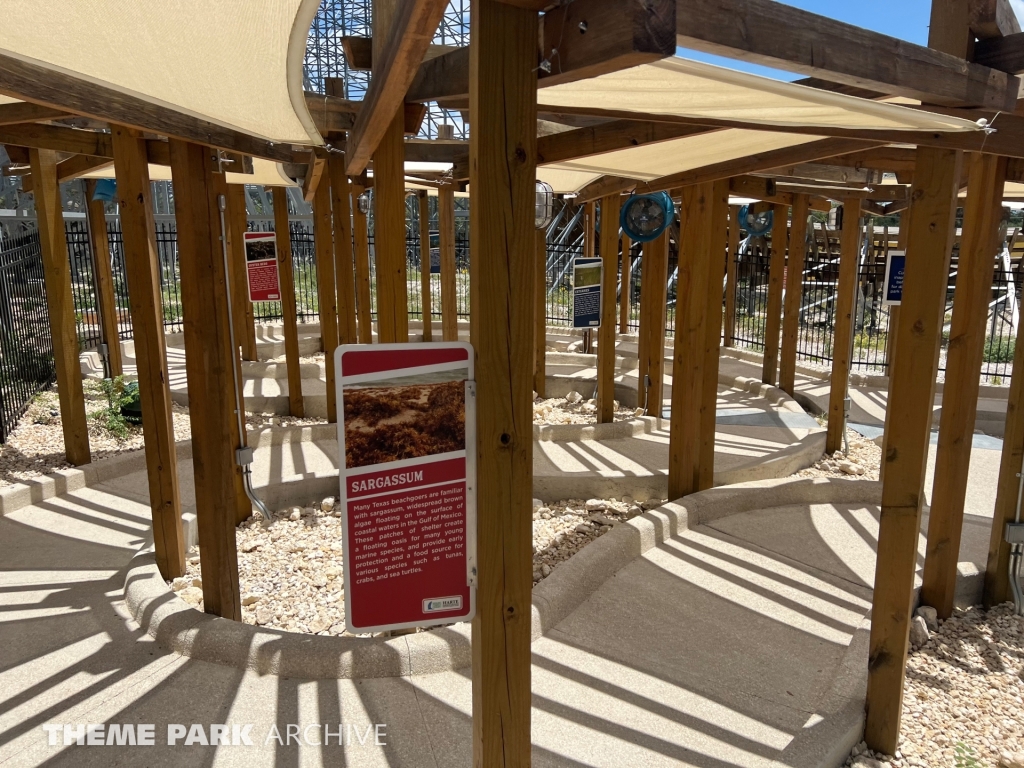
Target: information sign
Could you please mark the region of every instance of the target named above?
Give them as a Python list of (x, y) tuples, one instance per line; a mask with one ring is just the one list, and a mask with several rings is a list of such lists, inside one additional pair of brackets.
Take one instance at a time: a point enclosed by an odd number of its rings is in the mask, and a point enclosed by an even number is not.
[(601, 289), (603, 266), (601, 258), (576, 258), (573, 267), (573, 328), (591, 328), (600, 326), (601, 294)]
[(885, 270), (885, 293), (882, 305), (901, 305), (905, 265), (905, 251), (890, 251)]
[(249, 295), (251, 302), (259, 302), (280, 301), (281, 295), (275, 234), (271, 232), (245, 232), (244, 239)]

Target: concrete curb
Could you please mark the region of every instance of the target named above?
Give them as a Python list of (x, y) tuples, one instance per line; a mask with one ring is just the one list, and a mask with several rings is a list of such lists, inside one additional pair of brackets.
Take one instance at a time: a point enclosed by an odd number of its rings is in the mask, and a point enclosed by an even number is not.
[(589, 424), (533, 425), (533, 434), (534, 440), (548, 442), (567, 442), (593, 440), (597, 441), (628, 438), (650, 433), (667, 427), (668, 421), (657, 417), (643, 416), (623, 421), (599, 424)]

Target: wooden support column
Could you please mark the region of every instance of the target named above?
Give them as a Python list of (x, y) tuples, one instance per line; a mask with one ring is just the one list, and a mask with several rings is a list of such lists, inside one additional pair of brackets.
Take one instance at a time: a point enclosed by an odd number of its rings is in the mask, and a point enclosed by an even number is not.
[[(649, 415), (662, 416), (666, 304), (667, 298), (668, 230), (656, 239), (643, 244), (643, 256), (641, 281), (638, 376), (638, 403), (640, 407), (645, 407)], [(650, 377), (650, 388), (646, 387), (645, 377)]]
[(236, 343), (240, 346), (242, 359), (248, 361), (258, 361), (255, 331), (254, 307), (249, 298), (244, 236), (248, 228), (248, 220), (244, 184), (232, 184), (228, 186), (227, 201), (227, 218), (231, 233), (231, 250), (230, 257), (232, 296)]
[(450, 185), (440, 187), (438, 196), (440, 267), (442, 327), (442, 340), (447, 341), (458, 341), (458, 318), (455, 245), (455, 205), (454, 190)]
[(627, 233), (621, 232), (621, 275), (619, 299), (619, 334), (629, 333), (629, 326), (630, 302), (632, 289), (632, 268), (631, 241)]
[(376, 266), (377, 316), (378, 337), (381, 343), (403, 343), (408, 341), (408, 311), (407, 272), (405, 240), (404, 123), (403, 113), (399, 112), (392, 121), (374, 155), (374, 249)]
[(480, 567), (476, 617), (473, 622), (473, 761), (476, 768), (507, 768), (530, 765), (532, 534), (531, 520), (533, 432), (531, 401), (534, 307), (526, 298), (535, 290), (536, 254), (535, 212), (537, 12), (490, 0), (473, 0), (471, 11), (470, 81), (470, 185), (473, 191), (471, 214), (471, 339), (476, 352), (478, 496), (488, 501), (478, 511), (478, 548)]
[(74, 308), (69, 259), (57, 171), (56, 151), (32, 148), (30, 152), (30, 163), (35, 185), (33, 193), (37, 212), (49, 321), (50, 325), (66, 458), (73, 465), (80, 466), (91, 462), (90, 449), (79, 355), (79, 345), (75, 323)]
[(830, 392), (826, 444), (826, 453), (831, 454), (843, 448), (845, 402), (851, 365), (853, 329), (853, 319), (857, 282), (857, 271), (861, 239), (861, 228), (859, 224), (859, 199), (844, 202), (844, 216), (840, 239), (840, 263), (835, 298), (836, 303), (832, 352), (833, 359), (830, 381)]
[[(159, 275), (159, 263), (145, 141), (140, 134), (125, 127), (114, 125), (111, 132), (123, 244), (138, 377), (150, 504), (152, 513), (155, 556), (162, 578), (171, 579), (185, 575), (185, 546), (166, 353)], [(109, 273), (109, 252), (102, 255)]]
[(418, 204), (420, 244), (421, 300), (423, 336), (422, 341), (427, 342), (432, 342), (432, 308), (430, 258), (430, 234), (429, 199), (426, 190), (417, 192)]
[(679, 211), (680, 231), (674, 353), (673, 358), (669, 458), (668, 498), (675, 499), (696, 492), (699, 484), (699, 475), (706, 338), (706, 327), (711, 264), (711, 210), (714, 193), (712, 182), (682, 188)]
[(736, 310), (736, 257), (739, 245), (740, 230), (739, 219), (739, 206), (729, 206), (729, 212), (725, 296), (723, 342), (724, 347), (732, 347), (735, 330)]
[(995, 261), (1001, 245), (1002, 200), (1006, 171), (1006, 159), (994, 155), (976, 154), (972, 159), (964, 216), (946, 367), (927, 540), (927, 550), (920, 601), (935, 608), (940, 619), (949, 618), (953, 609), (963, 518), (984, 349), (989, 301), (991, 296)]
[(788, 206), (777, 204), (773, 206), (774, 227), (772, 232), (765, 326), (765, 336), (763, 360), (762, 382), (774, 386), (777, 381), (782, 313), (783, 291), (787, 244)]
[(97, 303), (99, 308), (103, 341), (107, 346), (107, 359), (111, 378), (123, 375), (123, 360), (119, 335), (119, 318), (117, 314), (115, 288), (112, 273), (111, 256), (103, 200), (93, 200), (96, 182), (88, 179), (86, 186), (88, 224), (95, 274), (95, 286)]
[(536, 308), (534, 334), (534, 384), (533, 388), (539, 397), (545, 397), (546, 383), (546, 308), (547, 272), (546, 268), (547, 256), (547, 237), (545, 228), (539, 228), (536, 235), (536, 253), (535, 290)]
[(795, 372), (797, 348), (799, 339), (799, 324), (802, 299), (802, 285), (806, 254), (806, 241), (809, 200), (808, 195), (796, 194), (793, 200), (789, 247), (786, 274), (786, 288), (784, 300), (783, 328), (779, 377), (779, 387), (792, 396), (795, 389)]
[(700, 442), (697, 477), (697, 490), (706, 490), (714, 486), (714, 467), (718, 380), (723, 322), (723, 278), (726, 268), (729, 185), (728, 180), (719, 180), (710, 185), (712, 194), (707, 210), (707, 216), (702, 225), (709, 230), (707, 258), (710, 266), (705, 327), (704, 370), (700, 411)]
[[(367, 215), (363, 213), (354, 199), (353, 212), (353, 233), (355, 257), (356, 301), (358, 321), (358, 342), (368, 344), (373, 342), (373, 328), (369, 249)], [(354, 198), (362, 193), (363, 189), (353, 187)]]
[(289, 394), (289, 411), (292, 416), (304, 417), (304, 404), (302, 392), (297, 325), (297, 313), (294, 282), (294, 272), (288, 215), (287, 194), (286, 188), (278, 186), (273, 188), (273, 202), (277, 250), (280, 281), (286, 363)]
[(601, 302), (601, 323), (598, 330), (597, 375), (597, 423), (611, 423), (614, 419), (614, 385), (616, 349), (615, 306), (615, 293), (618, 280), (619, 246), (618, 228), (620, 196), (616, 194), (601, 198), (601, 217), (606, 226), (602, 226), (600, 250), (603, 268)]
[[(865, 739), (871, 749), (893, 755), (898, 743), (921, 510), (937, 366), (954, 229), (962, 152), (922, 147), (916, 150), (916, 166), (911, 196), (915, 202), (909, 212), (906, 268), (902, 304), (903, 318), (898, 330), (898, 354), (890, 379), (888, 435), (872, 609)], [(855, 221), (844, 221), (844, 241), (847, 230)]]
[[(334, 249), (339, 338), (339, 344), (350, 344), (357, 343), (356, 309), (351, 192), (351, 183), (344, 170), (345, 157), (333, 152), (328, 158), (328, 169), (330, 181), (333, 213)], [(327, 366), (333, 366), (333, 360), (326, 359)]]
[[(584, 229), (583, 258), (594, 258), (596, 245), (596, 204), (594, 200), (584, 203)], [(590, 329), (584, 329), (582, 333), (582, 344), (580, 351), (585, 354), (592, 354), (592, 333)]]
[(313, 199), (313, 227), (317, 272), (317, 288), (319, 309), (321, 341), (325, 357), (326, 380), (327, 419), (329, 423), (337, 423), (337, 396), (335, 383), (334, 352), (338, 345), (338, 321), (331, 202), (332, 197), (329, 180), (323, 177), (318, 185)]
[[(239, 362), (229, 339), (228, 287), (224, 259), (221, 224), (219, 207), (222, 196), (226, 196), (227, 185), (210, 148), (171, 138), (170, 154), (179, 248), (186, 359), (195, 481), (198, 534), (202, 557), (202, 582), (205, 612), (241, 621), (235, 529), (238, 520), (251, 514), (251, 505), (244, 492), (240, 467), (236, 461), (236, 451), (241, 445), (235, 399), (235, 383)], [(284, 205), (274, 205), (286, 212)]]

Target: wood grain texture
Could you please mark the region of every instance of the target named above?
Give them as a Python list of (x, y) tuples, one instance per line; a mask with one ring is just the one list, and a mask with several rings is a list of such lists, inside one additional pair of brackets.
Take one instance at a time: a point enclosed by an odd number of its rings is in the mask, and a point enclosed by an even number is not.
[(442, 321), (442, 340), (447, 341), (458, 341), (458, 319), (455, 242), (455, 205), (454, 190), (449, 184), (440, 188), (438, 194), (439, 227), (441, 303)]
[(475, 768), (506, 768), (530, 766), (532, 537), (531, 519), (533, 432), (531, 399), (534, 314), (532, 301), (523, 301), (535, 291), (536, 250), (535, 205), (537, 13), (488, 0), (474, 0), (471, 7), (470, 160), (473, 203), (470, 209), (471, 263), (471, 340), (477, 356), (477, 417), (478, 497), (487, 501), (478, 510), (478, 551), (480, 564), (476, 617), (473, 622), (473, 760)]
[(617, 225), (619, 219), (620, 195), (612, 195), (601, 199), (601, 219), (607, 224), (600, 229), (600, 255), (602, 263), (601, 323), (598, 330), (597, 373), (597, 423), (611, 423), (614, 419), (614, 392), (616, 330), (615, 326), (616, 290), (618, 279), (619, 251), (619, 229)]
[(361, 211), (356, 203), (355, 196), (361, 193), (361, 188), (353, 188), (353, 235), (355, 262), (356, 286), (357, 326), (359, 343), (370, 344), (373, 340), (373, 326), (371, 300), (370, 263), (367, 216)]
[(313, 204), (313, 231), (317, 273), (317, 289), (319, 308), (321, 342), (325, 357), (326, 379), (327, 419), (329, 423), (337, 423), (337, 394), (335, 384), (334, 352), (338, 345), (338, 322), (331, 199), (330, 180), (325, 176), (316, 189)]
[(302, 382), (300, 369), (294, 272), (288, 214), (287, 192), (285, 187), (273, 187), (272, 192), (278, 263), (280, 282), (289, 402), (289, 411), (292, 416), (304, 417), (304, 404), (302, 392)]
[(795, 390), (796, 356), (798, 343), (803, 284), (803, 274), (805, 265), (808, 211), (808, 199), (806, 195), (796, 195), (793, 203), (788, 256), (786, 268), (786, 287), (784, 303), (783, 324), (779, 373), (779, 387), (792, 396)]
[(891, 372), (887, 409), (891, 414), (884, 457), (885, 473), (873, 597), (865, 739), (871, 749), (890, 754), (897, 748), (915, 572), (925, 471), (950, 258), (952, 249), (962, 154), (958, 152), (919, 147), (908, 226), (906, 268), (897, 343), (898, 352)]
[(738, 251), (740, 234), (739, 217), (740, 206), (730, 206), (727, 239), (728, 237), (726, 272), (723, 342), (724, 347), (732, 347), (735, 332), (736, 310), (736, 256)]
[(774, 386), (777, 381), (782, 313), (783, 289), (788, 238), (788, 222), (789, 210), (787, 205), (774, 204), (773, 208), (774, 226), (772, 233), (765, 321), (765, 337), (762, 370), (762, 382)]
[(1024, 74), (1024, 33), (1020, 32), (1008, 36), (976, 41), (973, 58), (976, 62), (995, 69), (1015, 74)]
[(534, 347), (534, 381), (533, 388), (539, 397), (545, 397), (546, 385), (546, 340), (547, 252), (546, 230), (542, 228), (537, 230), (536, 237), (535, 302)]
[(624, 334), (629, 331), (630, 300), (632, 295), (632, 271), (633, 261), (631, 253), (632, 245), (630, 237), (623, 231), (621, 235), (621, 248), (622, 252), (619, 293), (619, 333)]
[(618, 120), (595, 126), (582, 128), (543, 136), (538, 139), (538, 165), (558, 163), (622, 149), (656, 143), (678, 138), (706, 133), (717, 129), (700, 126), (682, 126), (665, 123), (654, 123), (629, 120)]
[(840, 234), (840, 262), (835, 302), (836, 302), (832, 351), (828, 420), (826, 436), (826, 452), (830, 454), (843, 448), (845, 402), (850, 374), (854, 326), (853, 315), (858, 281), (857, 277), (861, 239), (858, 201), (850, 201), (844, 204), (843, 228)]
[[(339, 344), (352, 344), (358, 342), (357, 325), (356, 281), (354, 263), (351, 182), (345, 173), (344, 158), (333, 153), (328, 159), (328, 170), (330, 178), (333, 218), (334, 250), (339, 337)], [(327, 365), (334, 365), (330, 360)]]
[[(120, 218), (140, 396), (150, 504), (152, 512), (155, 557), (162, 577), (175, 578), (185, 574), (185, 543), (181, 516), (182, 512), (170, 395), (159, 278), (160, 270), (147, 161), (144, 141), (135, 132), (115, 125), (112, 130)], [(105, 229), (101, 201), (94, 201), (90, 206), (90, 215), (96, 205)], [(109, 252), (103, 254), (109, 274)]]
[(97, 305), (100, 313), (103, 341), (108, 346), (107, 361), (111, 377), (123, 375), (123, 360), (119, 334), (119, 319), (116, 306), (115, 287), (112, 274), (111, 254), (103, 200), (92, 200), (95, 189), (95, 181), (89, 180), (86, 187), (88, 226), (95, 273), (95, 285)]
[(988, 311), (996, 259), (1001, 249), (1001, 221), (1006, 159), (990, 155), (975, 155), (971, 163), (969, 186), (964, 215), (950, 330), (933, 484), (921, 597), (922, 602), (935, 608), (941, 619), (949, 618), (953, 609), (965, 502), (980, 381), (978, 373), (982, 368)]
[(241, 620), (235, 528), (238, 521), (253, 511), (242, 487), (241, 470), (234, 458), (240, 443), (235, 405), (235, 377), (231, 369), (240, 363), (229, 338), (228, 283), (223, 254), (222, 234), (219, 213), (219, 196), (226, 195), (227, 185), (208, 147), (172, 139), (170, 153), (179, 247), (182, 301), (199, 542), (202, 552), (202, 584), (205, 612), (237, 621)]
[[(663, 388), (666, 305), (667, 298), (668, 236), (667, 230), (655, 240), (643, 244), (640, 306), (638, 389), (638, 404), (651, 415), (661, 416), (663, 401)], [(645, 377), (650, 377), (650, 387), (646, 385)]]
[(112, 158), (112, 148), (109, 134), (85, 130), (78, 130), (68, 127), (29, 123), (0, 127), (0, 144), (6, 144), (107, 158)]
[(430, 229), (429, 200), (426, 190), (421, 190), (417, 194), (420, 242), (421, 313), (424, 343), (433, 341), (432, 326), (432, 297), (430, 263)]
[(69, 258), (61, 200), (56, 168), (56, 153), (51, 150), (31, 149), (30, 164), (37, 186), (33, 194), (37, 213), (49, 322), (53, 347), (56, 382), (60, 404), (61, 421), (66, 459), (73, 465), (80, 466), (91, 461), (90, 449), (81, 374)]
[(405, 197), (403, 136), (401, 115), (398, 115), (385, 133), (374, 155), (374, 251), (376, 264), (377, 326), (379, 340), (383, 343), (403, 343), (408, 341), (408, 304), (405, 241)]
[(245, 250), (244, 235), (248, 230), (248, 218), (244, 185), (232, 184), (228, 186), (226, 215), (231, 234), (230, 267), (231, 265), (232, 306), (234, 317), (236, 342), (240, 346), (242, 359), (248, 361), (258, 361), (258, 355), (256, 343), (254, 307), (249, 298), (247, 264)]

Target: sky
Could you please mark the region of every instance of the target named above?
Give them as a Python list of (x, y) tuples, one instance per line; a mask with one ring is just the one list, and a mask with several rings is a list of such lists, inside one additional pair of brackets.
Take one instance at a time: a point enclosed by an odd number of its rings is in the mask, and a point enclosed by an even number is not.
[[(779, 0), (784, 4), (922, 45), (927, 45), (928, 28), (931, 0), (822, 0)], [(727, 58), (719, 57), (685, 49), (678, 49), (678, 54), (685, 57), (717, 64), (731, 68), (784, 80), (798, 79), (801, 75), (784, 72)], [(1024, 0), (1010, 0), (1011, 4), (1024, 25)]]

